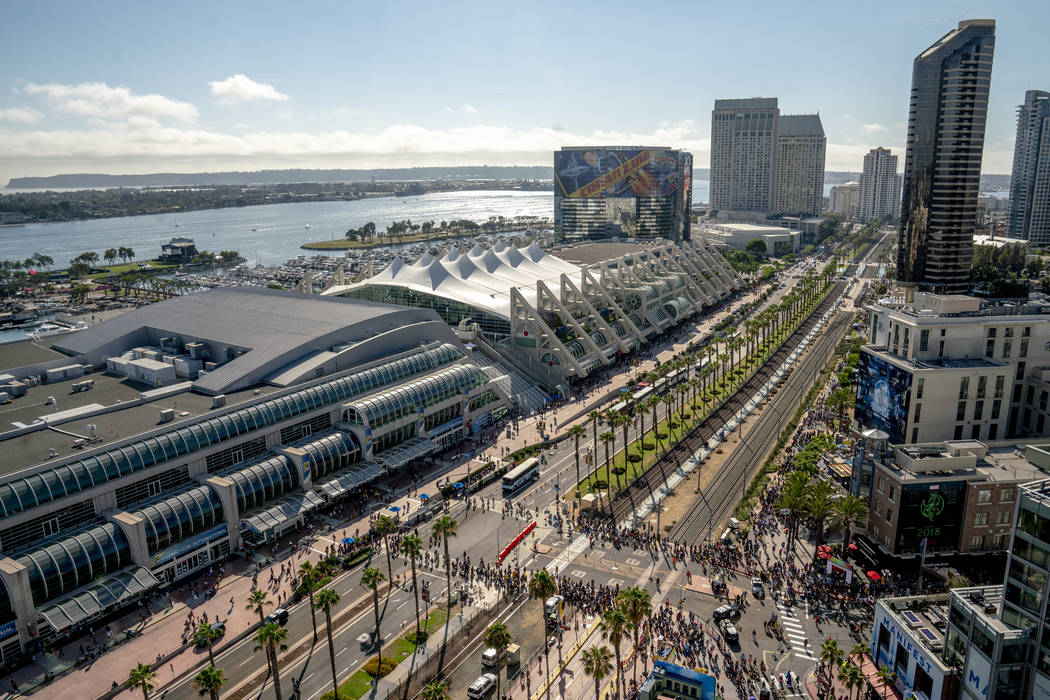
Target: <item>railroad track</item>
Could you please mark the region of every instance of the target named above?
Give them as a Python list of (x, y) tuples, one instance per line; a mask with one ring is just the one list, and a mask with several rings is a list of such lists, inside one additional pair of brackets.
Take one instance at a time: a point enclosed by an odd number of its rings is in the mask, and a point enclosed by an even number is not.
[(655, 501), (654, 490), (662, 483), (685, 461), (691, 457), (713, 436), (724, 429), (726, 424), (767, 381), (788, 356), (799, 344), (823, 313), (839, 302), (839, 297), (847, 285), (840, 281), (835, 283), (831, 291), (810, 315), (734, 394), (725, 400), (717, 409), (692, 431), (673, 446), (655, 463), (613, 500), (611, 517), (614, 522), (620, 522), (645, 501)]
[(754, 425), (722, 466), (721, 477), (710, 485), (708, 490), (701, 492), (701, 498), (675, 526), (668, 536), (678, 541), (691, 543), (712, 537), (714, 528), (726, 520), (763, 462), (766, 451), (777, 439), (784, 426), (810, 388), (850, 325), (853, 315), (848, 312), (839, 312), (829, 325), (828, 330), (814, 342), (800, 364), (794, 368), (788, 378)]

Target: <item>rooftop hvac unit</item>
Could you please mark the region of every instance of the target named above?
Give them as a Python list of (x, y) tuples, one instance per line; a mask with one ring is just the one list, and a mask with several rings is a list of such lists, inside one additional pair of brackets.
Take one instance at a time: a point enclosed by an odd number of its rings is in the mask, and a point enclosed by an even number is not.
[(164, 423), (171, 422), (174, 418), (175, 413), (173, 408), (166, 409), (160, 409), (160, 423)]

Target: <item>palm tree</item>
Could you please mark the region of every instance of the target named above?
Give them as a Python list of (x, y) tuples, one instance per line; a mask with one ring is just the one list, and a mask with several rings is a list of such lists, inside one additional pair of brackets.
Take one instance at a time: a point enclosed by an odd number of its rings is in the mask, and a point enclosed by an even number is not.
[[(388, 566), (388, 573), (387, 578), (392, 581), (392, 574), (391, 553), (389, 545), (389, 535), (396, 531), (397, 525), (391, 517), (385, 514), (380, 514), (376, 519), (373, 525), (373, 529), (374, 533), (382, 538), (386, 555)], [(388, 598), (389, 597), (392, 586), (387, 591)]]
[(852, 407), (855, 400), (855, 394), (850, 389), (840, 386), (830, 393), (827, 400), (828, 405), (837, 410), (839, 417), (840, 428), (845, 416), (845, 412)]
[(206, 647), (209, 659), (209, 665), (214, 667), (213, 642), (217, 639), (221, 637), (223, 633), (208, 623), (202, 622), (196, 629), (194, 633), (194, 640), (197, 645)]
[(883, 684), (883, 699), (885, 700), (888, 696), (888, 691), (889, 687), (896, 683), (897, 677), (897, 673), (885, 664), (878, 668), (876, 675), (881, 683)]
[(448, 686), (445, 681), (435, 680), (423, 688), (420, 693), (423, 700), (449, 700), (450, 696), (448, 693)]
[(267, 655), (269, 661), (274, 684), (275, 700), (282, 700), (282, 696), (280, 684), (280, 676), (278, 658), (278, 651), (286, 651), (287, 629), (276, 623), (266, 623), (256, 630), (255, 640), (256, 644), (255, 651), (264, 650)]
[[(308, 560), (301, 563), (299, 570), (300, 585), (312, 602), (313, 598), (313, 593), (321, 579), (320, 572), (312, 566)], [(317, 640), (317, 624), (314, 606), (311, 603), (310, 608), (313, 633), (313, 643), (316, 644)]]
[(624, 479), (627, 479), (628, 459), (627, 461), (629, 442), (629, 438), (628, 431), (632, 421), (631, 415), (627, 413), (621, 413), (617, 419), (617, 423), (622, 429), (624, 452)]
[(576, 483), (576, 493), (577, 507), (579, 507), (581, 495), (580, 455), (580, 439), (586, 435), (586, 430), (582, 424), (572, 425), (568, 430), (568, 435), (574, 439), (575, 455)]
[(612, 670), (610, 650), (605, 646), (594, 645), (583, 651), (584, 670), (586, 674), (590, 676), (594, 679), (595, 687), (595, 698), (600, 698), (600, 683)]
[[(556, 594), (558, 589), (556, 579), (545, 569), (540, 569), (533, 574), (528, 584), (528, 592), (530, 597), (539, 601), (541, 608), (541, 617), (546, 627), (546, 618), (542, 611), (545, 610), (545, 601), (552, 596)], [(547, 637), (545, 633), (544, 654), (548, 679), (550, 675), (549, 668), (549, 646), (546, 642)], [(549, 694), (549, 684), (548, 686), (548, 696)]]
[(419, 623), (420, 617), (419, 598), (417, 582), (417, 570), (416, 565), (418, 557), (421, 556), (424, 550), (424, 544), (421, 538), (413, 532), (403, 537), (399, 545), (399, 551), (410, 559), (413, 591), (415, 600), (415, 611), (417, 643), (420, 641), (418, 638), (420, 628)]
[(379, 599), (378, 589), (382, 582), (386, 580), (381, 571), (375, 568), (369, 567), (363, 573), (360, 582), (363, 587), (372, 589), (374, 607), (375, 623), (375, 635), (378, 652), (381, 656), (382, 640), (380, 632)]
[(623, 697), (622, 671), (620, 646), (625, 632), (629, 624), (627, 616), (621, 606), (614, 606), (602, 612), (599, 625), (603, 638), (612, 645), (616, 659), (615, 680), (618, 697)]
[[(603, 432), (600, 436), (604, 446), (605, 458), (605, 463), (607, 475), (607, 487), (610, 492), (612, 491), (612, 469), (610, 459), (610, 444), (615, 445), (615, 434), (613, 430)], [(609, 498), (611, 508), (611, 497), (610, 500)]]
[(835, 502), (834, 507), (834, 515), (843, 528), (843, 550), (848, 547), (851, 537), (853, 526), (858, 524), (865, 519), (867, 512), (867, 506), (864, 500), (858, 495), (850, 494)]
[[(637, 653), (639, 636), (643, 622), (652, 614), (651, 595), (645, 590), (636, 586), (632, 586), (620, 591), (618, 601), (626, 615), (633, 634), (633, 644)], [(638, 668), (636, 663), (635, 668), (635, 682), (637, 685)]]
[(828, 678), (831, 678), (831, 670), (841, 662), (842, 658), (842, 651), (838, 641), (829, 637), (822, 642), (821, 648), (820, 661), (824, 664), (827, 671)]
[(193, 684), (198, 690), (198, 694), (202, 696), (208, 695), (211, 700), (219, 700), (221, 687), (229, 681), (222, 670), (212, 665), (201, 670), (193, 679)]
[(597, 469), (598, 447), (598, 433), (597, 429), (598, 421), (602, 414), (599, 410), (593, 410), (588, 413), (588, 418), (591, 422), (593, 441), (593, 462), (595, 466), (595, 470)]
[(129, 685), (133, 688), (141, 689), (143, 694), (144, 700), (149, 700), (149, 694), (155, 687), (156, 676), (151, 667), (145, 664), (139, 663), (136, 667), (131, 670), (129, 674), (128, 681)]
[(788, 552), (792, 552), (796, 536), (799, 515), (806, 510), (808, 496), (807, 491), (808, 476), (802, 472), (796, 471), (789, 474), (785, 481), (777, 503), (777, 507), (788, 511), (789, 526), (788, 539)]
[(665, 408), (665, 417), (667, 424), (668, 447), (670, 447), (671, 441), (671, 429), (672, 413), (674, 402), (674, 398), (672, 392), (668, 392), (660, 399)]
[(331, 612), (340, 599), (340, 595), (332, 589), (327, 587), (320, 590), (317, 594), (312, 596), (312, 607), (322, 610), (325, 616), (327, 640), (329, 652), (333, 686), (333, 693), (335, 700), (339, 698), (334, 646), (332, 633)]
[(866, 678), (863, 673), (857, 665), (848, 659), (842, 665), (837, 678), (847, 687), (852, 698), (852, 689), (857, 688), (858, 690), (863, 687), (864, 683), (866, 682)]
[(834, 503), (831, 497), (835, 489), (829, 481), (818, 481), (810, 488), (806, 506), (807, 513), (812, 520), (815, 530), (815, 541), (814, 560), (823, 543), (825, 531), (825, 524), (827, 519), (833, 511)]
[(446, 573), (447, 595), (447, 608), (450, 613), (451, 610), (451, 574), (449, 548), (449, 538), (456, 536), (456, 531), (458, 526), (458, 522), (449, 516), (445, 515), (435, 518), (431, 529), (433, 536), (442, 538), (443, 542)]
[(260, 624), (265, 624), (264, 606), (271, 605), (267, 593), (263, 590), (256, 589), (251, 591), (248, 599), (247, 609), (254, 611), (259, 615), (260, 620)]
[(496, 650), (497, 654), (496, 660), (497, 664), (496, 674), (497, 684), (496, 698), (502, 697), (501, 690), (501, 684), (500, 667), (502, 658), (505, 651), (513, 640), (513, 637), (504, 623), (497, 621), (489, 626), (486, 630), (483, 637), (483, 641), (487, 646)]

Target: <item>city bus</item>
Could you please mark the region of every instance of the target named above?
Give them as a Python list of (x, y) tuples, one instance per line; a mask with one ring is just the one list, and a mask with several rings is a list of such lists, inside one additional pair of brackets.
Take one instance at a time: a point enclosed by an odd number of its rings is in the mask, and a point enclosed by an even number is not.
[(502, 481), (503, 495), (506, 497), (516, 492), (526, 485), (539, 479), (540, 473), (539, 469), (540, 463), (538, 459), (533, 457), (525, 460), (516, 467), (503, 476)]
[(637, 404), (645, 400), (654, 393), (654, 388), (651, 386), (645, 386), (632, 395), (632, 402)]

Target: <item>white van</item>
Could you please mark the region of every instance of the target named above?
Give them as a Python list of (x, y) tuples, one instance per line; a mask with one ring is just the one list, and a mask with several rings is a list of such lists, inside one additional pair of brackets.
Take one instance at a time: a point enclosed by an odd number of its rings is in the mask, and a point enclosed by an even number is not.
[(556, 614), (560, 617), (562, 613), (562, 608), (564, 601), (564, 597), (560, 595), (554, 595), (547, 599), (545, 603), (545, 614), (548, 615)]
[(507, 655), (507, 651), (499, 652), (496, 648), (485, 648), (481, 656), (482, 666), (489, 668), (498, 667)]
[(478, 700), (487, 697), (496, 686), (496, 676), (490, 673), (486, 673), (476, 679), (469, 687), (467, 692), (468, 698)]

